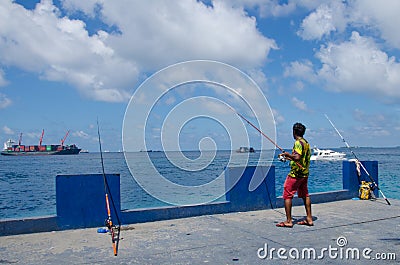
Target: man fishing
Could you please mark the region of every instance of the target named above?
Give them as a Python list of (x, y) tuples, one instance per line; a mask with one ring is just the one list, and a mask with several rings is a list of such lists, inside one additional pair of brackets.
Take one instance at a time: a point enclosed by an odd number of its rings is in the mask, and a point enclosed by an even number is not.
[(297, 192), (299, 198), (302, 198), (304, 202), (306, 213), (306, 219), (296, 223), (299, 225), (313, 226), (313, 223), (311, 209), (311, 202), (308, 191), (308, 180), (310, 160), (311, 153), (309, 143), (303, 138), (306, 128), (302, 123), (295, 123), (293, 126), (293, 136), (295, 140), (294, 146), (291, 154), (287, 152), (283, 152), (280, 156), (290, 160), (291, 169), (285, 181), (283, 194), (286, 216), (286, 221), (278, 223), (276, 227), (284, 227), (291, 228), (293, 227), (292, 214), (292, 200), (296, 192)]

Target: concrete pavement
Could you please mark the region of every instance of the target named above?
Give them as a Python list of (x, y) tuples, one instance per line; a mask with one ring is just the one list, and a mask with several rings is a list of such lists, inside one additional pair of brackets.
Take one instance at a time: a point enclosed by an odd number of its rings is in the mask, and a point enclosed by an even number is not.
[[(393, 264), (400, 262), (400, 201), (392, 200), (390, 207), (383, 199), (376, 201), (365, 201), (347, 200), (313, 205), (314, 227), (296, 225), (292, 228), (276, 228), (276, 223), (284, 220), (284, 209), (280, 209), (212, 215), (129, 225), (122, 227), (118, 256), (114, 258), (110, 235), (98, 233), (96, 229), (71, 230), (0, 237), (0, 264), (297, 264), (301, 263), (308, 264)], [(299, 221), (304, 215), (304, 206), (293, 207), (293, 217)]]

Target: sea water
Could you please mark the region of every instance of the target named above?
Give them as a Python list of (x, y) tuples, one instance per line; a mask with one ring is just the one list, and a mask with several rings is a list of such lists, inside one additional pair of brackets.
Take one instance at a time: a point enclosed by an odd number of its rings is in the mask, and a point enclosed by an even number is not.
[[(218, 178), (224, 171), (227, 166), (244, 165), (263, 165), (267, 166), (272, 163), (275, 167), (276, 177), (276, 196), (282, 195), (283, 183), (289, 170), (288, 162), (284, 163), (279, 161), (272, 151), (265, 152), (265, 156), (260, 157), (259, 152), (248, 154), (243, 154), (227, 151), (212, 152), (211, 159), (205, 155), (206, 163), (201, 169), (195, 170), (182, 169), (169, 159), (175, 160), (181, 158), (182, 154), (178, 152), (171, 152), (167, 155), (163, 152), (141, 152), (124, 155), (124, 153), (103, 153), (104, 163), (106, 173), (118, 173), (121, 177), (121, 203), (122, 209), (132, 209), (163, 206), (168, 204), (156, 199), (144, 191), (131, 173), (128, 166), (134, 167), (134, 173), (144, 176), (154, 171), (141, 163), (149, 158), (157, 171), (168, 180), (179, 185), (188, 186), (200, 186)], [(84, 153), (79, 155), (59, 156), (0, 156), (0, 219), (31, 217), (56, 214), (56, 203), (55, 183), (56, 175), (102, 173), (100, 153)], [(398, 180), (400, 175), (400, 147), (396, 148), (353, 148), (360, 160), (373, 161), (378, 161), (379, 186), (387, 198), (400, 199), (400, 185)], [(309, 192), (320, 192), (338, 190), (342, 189), (342, 161), (312, 161), (310, 167)], [(182, 153), (189, 164), (202, 157), (200, 152), (191, 151)], [(217, 193), (224, 193), (224, 181), (219, 181), (215, 188)], [(346, 148), (341, 148), (334, 151), (346, 152), (348, 158), (353, 158)], [(171, 192), (160, 188), (159, 193)], [(127, 165), (125, 157), (130, 161)], [(224, 200), (223, 196), (217, 200)], [(204, 197), (209, 195), (206, 191)]]

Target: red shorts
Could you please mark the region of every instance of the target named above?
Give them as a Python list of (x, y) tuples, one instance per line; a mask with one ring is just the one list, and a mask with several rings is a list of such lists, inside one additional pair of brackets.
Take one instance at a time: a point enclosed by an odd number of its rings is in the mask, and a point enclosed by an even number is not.
[(308, 177), (300, 178), (295, 178), (288, 176), (287, 177), (284, 186), (283, 199), (292, 199), (294, 196), (297, 191), (297, 193), (299, 198), (302, 198), (309, 197), (308, 188)]

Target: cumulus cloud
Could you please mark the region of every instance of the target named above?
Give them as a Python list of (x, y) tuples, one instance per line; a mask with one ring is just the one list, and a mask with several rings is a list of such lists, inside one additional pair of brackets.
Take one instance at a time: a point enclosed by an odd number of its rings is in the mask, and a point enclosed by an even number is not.
[(332, 1), (328, 3), (320, 5), (315, 11), (310, 14), (303, 20), (301, 24), (300, 29), (297, 33), (301, 37), (306, 40), (318, 40), (328, 35), (334, 31), (344, 31), (347, 25), (346, 10), (345, 4), (341, 1)]
[(5, 95), (1, 93), (0, 94), (0, 109), (2, 109), (6, 108), (12, 104), (12, 100), (10, 99)]
[(398, 30), (398, 26), (400, 23), (400, 18), (399, 14), (400, 8), (400, 1), (394, 0), (385, 0), (384, 2), (371, 0), (358, 0), (354, 2), (352, 8), (352, 14), (353, 23), (357, 23), (363, 26), (367, 26), (372, 28), (376, 30), (380, 37), (386, 41), (390, 46), (399, 49), (400, 47), (400, 31)]
[(53, 5), (52, 1), (44, 0), (37, 4), (34, 10), (29, 10), (9, 0), (0, 2), (0, 17), (2, 17), (0, 25), (0, 59), (3, 65), (11, 65), (37, 74), (43, 79), (55, 81), (64, 81), (74, 85), (84, 94), (99, 100), (112, 101), (120, 101), (128, 98), (127, 83), (134, 81), (137, 76), (137, 69), (135, 64), (115, 54), (114, 49), (104, 43), (108, 35), (105, 31), (98, 31), (95, 35), (89, 36), (83, 21), (61, 17), (57, 8)]
[(4, 71), (1, 69), (0, 70), (0, 87), (3, 86), (4, 86), (8, 84), (8, 81), (6, 80)]
[[(321, 0), (317, 1), (313, 0), (301, 0), (303, 1), (293, 0), (284, 1), (276, 0), (218, 0), (223, 1), (230, 5), (257, 13), (261, 18), (276, 17), (283, 17), (288, 16), (292, 14), (300, 9), (307, 10), (313, 10), (322, 4), (328, 4), (332, 2), (332, 0)], [(73, 0), (78, 1), (80, 0)]]
[[(303, 20), (298, 31), (298, 35), (304, 39), (309, 40), (319, 40), (334, 32), (342, 33), (347, 28), (351, 27), (360, 30), (368, 30), (371, 34), (381, 38), (386, 41), (389, 46), (400, 49), (400, 32), (396, 29), (400, 22), (400, 18), (398, 15), (400, 8), (400, 2), (396, 0), (386, 0), (383, 2), (372, 0), (359, 0), (347, 1), (335, 0), (333, 1), (314, 1), (313, 5), (303, 3), (298, 3), (299, 6), (305, 6), (313, 11), (306, 17)], [(314, 6), (316, 3), (319, 6)]]
[(270, 17), (277, 17), (286, 16), (291, 13), (295, 11), (298, 3), (294, 1), (288, 1), (288, 3), (281, 3), (277, 0), (223, 0), (227, 3), (235, 7), (242, 7), (249, 10), (254, 10), (258, 12), (259, 16), (263, 18)]
[(290, 63), (289, 65), (285, 67), (284, 74), (285, 77), (294, 77), (303, 80), (307, 80), (307, 81), (312, 83), (316, 81), (316, 75), (315, 75), (312, 62), (308, 60), (306, 60), (303, 62), (295, 61)]
[(85, 139), (89, 139), (90, 138), (89, 134), (88, 134), (85, 132), (81, 130), (80, 131), (76, 131), (72, 133), (73, 136)]
[(3, 126), (3, 132), (8, 135), (13, 135), (16, 133), (14, 131), (7, 126)]
[(272, 109), (272, 111), (274, 118), (275, 122), (277, 125), (282, 124), (285, 120), (285, 119), (280, 112), (276, 109)]
[[(395, 49), (400, 49), (400, 32), (395, 28), (400, 22), (398, 14), (400, 7), (400, 1), (388, 0), (383, 4), (377, 1), (365, 0), (356, 0), (348, 2), (338, 1), (333, 1), (322, 3), (317, 7), (302, 21), (298, 35), (305, 40), (327, 41), (316, 52), (316, 57), (320, 62), (314, 64), (295, 61), (285, 68), (285, 76), (294, 77), (309, 82), (321, 81), (327, 89), (337, 91), (350, 91), (373, 95), (386, 102), (393, 102), (400, 98), (400, 92), (398, 88), (400, 84), (400, 65), (397, 58), (388, 54)], [(345, 30), (352, 30), (351, 36), (346, 41)], [(312, 69), (319, 64), (323, 66), (319, 69)]]
[(400, 65), (394, 57), (389, 57), (388, 54), (380, 50), (372, 38), (360, 36), (359, 32), (353, 32), (349, 41), (337, 44), (333, 43), (329, 43), (321, 48), (316, 55), (320, 60), (322, 64), (322, 68), (318, 72), (318, 76), (326, 81), (326, 87), (332, 90), (339, 91), (356, 91), (364, 93), (370, 93), (382, 96), (400, 98), (400, 91), (398, 88), (400, 85)]
[[(221, 2), (216, 2), (209, 6), (197, 1), (177, 1), (172, 4), (167, 1), (147, 1), (135, 2), (122, 0), (114, 1), (93, 0), (87, 1), (63, 0), (62, 5), (68, 15), (81, 14), (73, 19), (67, 16), (61, 16), (63, 10), (59, 10), (50, 0), (43, 0), (31, 11), (10, 0), (0, 2), (0, 60), (2, 64), (14, 66), (37, 74), (45, 80), (68, 82), (78, 88), (81, 93), (96, 100), (120, 102), (129, 99), (132, 89), (143, 76), (175, 62), (193, 59), (209, 59), (218, 60), (237, 65), (249, 70), (259, 68), (265, 62), (270, 50), (278, 48), (275, 41), (264, 36), (258, 31), (255, 19), (247, 15), (243, 10)], [(89, 34), (83, 15), (102, 22), (105, 27)]]
[(291, 101), (294, 106), (298, 109), (304, 111), (308, 111), (308, 109), (306, 103), (304, 101), (297, 99), (299, 98), (293, 97), (292, 97)]

